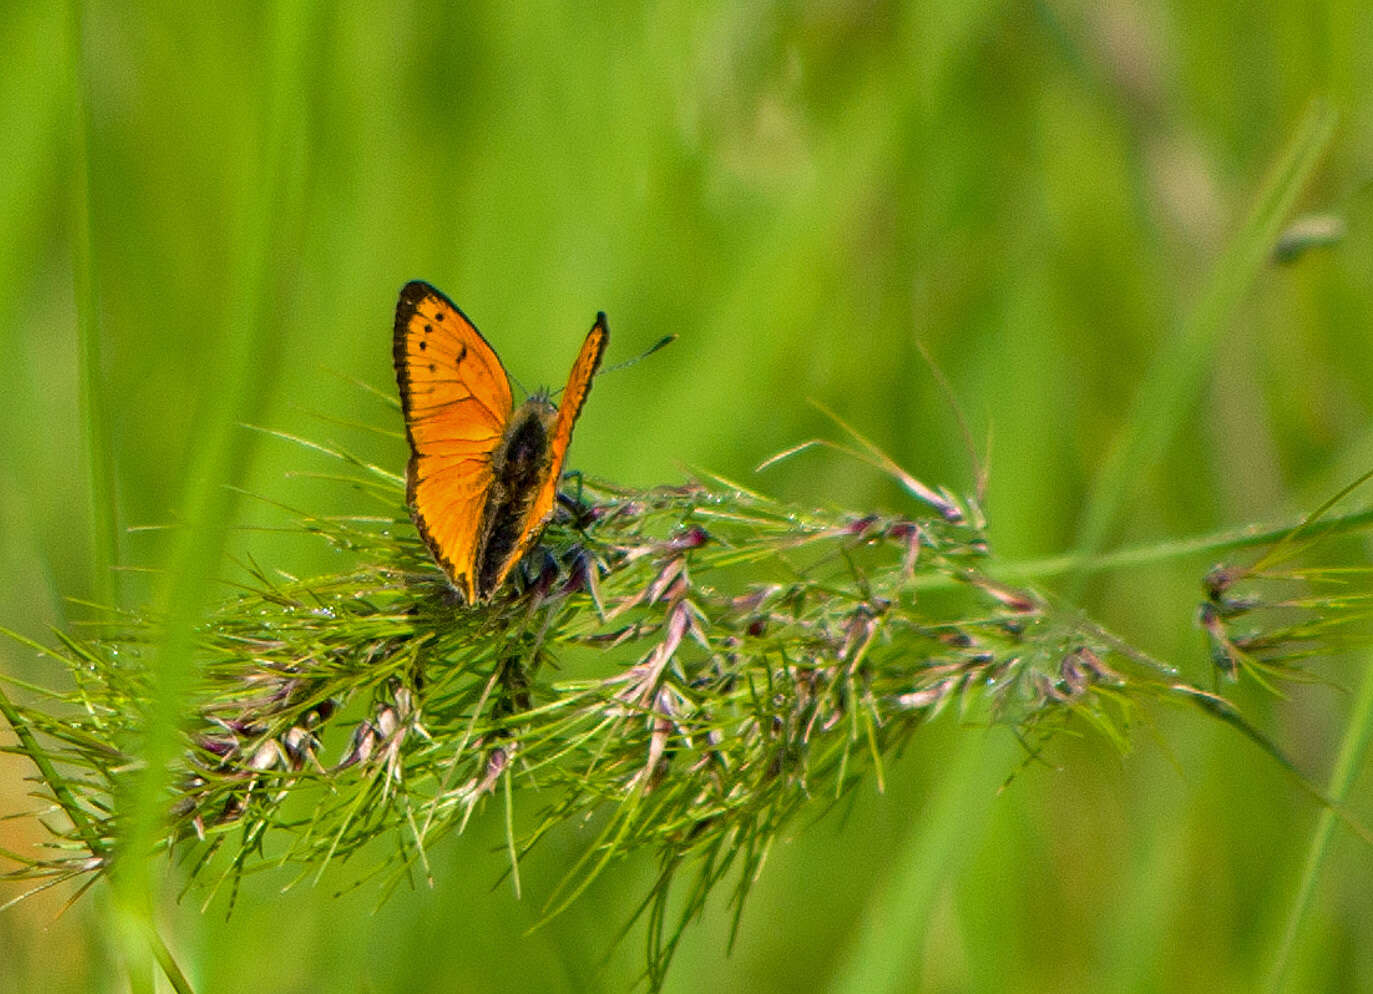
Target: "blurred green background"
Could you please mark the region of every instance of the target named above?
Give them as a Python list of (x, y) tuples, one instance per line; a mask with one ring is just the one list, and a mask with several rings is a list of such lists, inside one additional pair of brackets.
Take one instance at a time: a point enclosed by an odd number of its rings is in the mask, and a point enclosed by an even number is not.
[[(756, 475), (765, 456), (835, 427), (807, 401), (823, 402), (927, 482), (970, 488), (969, 451), (916, 346), (922, 341), (947, 376), (991, 465), (988, 500), (995, 550), (1010, 562), (1069, 549), (1106, 450), (1124, 429), (1143, 373), (1181, 324), (1313, 95), (1339, 110), (1339, 129), (1300, 209), (1339, 213), (1349, 232), (1341, 244), (1265, 270), (1242, 301), (1163, 460), (1132, 474), (1121, 541), (1148, 541), (1303, 513), (1373, 464), (1373, 208), (1366, 187), (1373, 161), (1373, 22), (1354, 4), (1161, 3), (842, 2), (553, 5), (114, 3), (11, 5), (0, 25), (0, 312), (1, 624), (38, 639), (88, 613), (68, 599), (100, 595), (91, 535), (89, 424), (113, 481), (119, 562), (159, 570), (173, 552), (171, 532), (125, 530), (183, 520), (188, 494), (225, 483), (321, 514), (350, 511), (349, 490), (292, 474), (331, 470), (296, 447), (235, 427), (243, 421), (339, 445), (399, 472), (406, 452), (394, 411), (352, 381), (393, 391), (389, 344), (395, 293), (412, 277), (438, 284), (476, 321), (526, 388), (559, 383), (597, 309), (610, 315), (612, 364), (675, 332), (681, 340), (643, 364), (599, 380), (579, 426), (569, 465), (626, 484), (672, 483), (697, 466), (800, 503), (914, 509), (888, 481), (831, 453), (810, 453)], [(1189, 711), (1151, 714), (1124, 762), (1101, 738), (1064, 739), (1047, 762), (1021, 768), (1010, 736), (938, 725), (843, 813), (791, 825), (745, 906), (732, 955), (726, 894), (687, 936), (667, 985), (673, 991), (871, 990), (916, 991), (1255, 991), (1267, 977), (1290, 908), (1317, 809), (1273, 763), (1236, 734)], [(436, 886), (400, 891), (384, 904), (344, 866), (313, 887), (280, 870), (252, 879), (233, 916), (168, 882), (163, 927), (200, 991), (625, 991), (642, 965), (640, 928), (612, 952), (612, 940), (652, 879), (649, 860), (613, 867), (569, 913), (526, 936), (578, 839), (566, 838), (525, 865), (523, 901), (502, 880), (500, 811), (434, 853)], [(124, 990), (104, 886), (57, 918), (65, 894), (46, 893), (0, 915), (0, 991)], [(1373, 988), (1373, 850), (1338, 832), (1292, 955), (1291, 990)], [(1192, 618), (1206, 559), (1097, 577), (1083, 605), (1112, 629), (1209, 686), (1208, 659)], [(1234, 696), (1321, 783), (1337, 751), (1350, 695), (1311, 685), (1278, 702), (1240, 687)], [(232, 505), (225, 554), (302, 575), (341, 567), (340, 553), (287, 533), (282, 512), (245, 499)], [(79, 321), (91, 320), (104, 410), (81, 400)], [(27, 810), (24, 762), (1, 756), (0, 813)], [(61, 682), (56, 666), (0, 644), (0, 668), (27, 680)], [(132, 607), (154, 596), (156, 576), (122, 573), (118, 596)], [(40, 833), (26, 818), (0, 823), (0, 847), (24, 850)], [(1316, 664), (1337, 687), (1357, 687), (1365, 658)], [(1355, 782), (1353, 811), (1368, 821), (1367, 775)]]

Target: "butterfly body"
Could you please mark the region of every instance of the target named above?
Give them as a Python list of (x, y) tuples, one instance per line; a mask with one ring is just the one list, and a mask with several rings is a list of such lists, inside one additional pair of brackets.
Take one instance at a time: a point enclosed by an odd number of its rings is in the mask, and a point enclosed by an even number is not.
[(489, 597), (535, 543), (554, 510), (558, 483), (575, 422), (609, 337), (604, 316), (599, 314), (575, 361), (559, 407), (544, 394), (537, 394), (514, 410), (509, 383), (498, 356), (465, 315), (434, 287), (416, 280), (403, 289), (397, 306), (393, 354), (411, 451), (407, 472), (407, 502), (420, 533), (437, 562), (470, 604)]
[(497, 585), (501, 568), (516, 547), (541, 480), (550, 472), (550, 434), (556, 418), (556, 408), (545, 399), (535, 397), (516, 410), (501, 444), (493, 454), (492, 481), (483, 515), (484, 533), (476, 558), (477, 591), (489, 591)]

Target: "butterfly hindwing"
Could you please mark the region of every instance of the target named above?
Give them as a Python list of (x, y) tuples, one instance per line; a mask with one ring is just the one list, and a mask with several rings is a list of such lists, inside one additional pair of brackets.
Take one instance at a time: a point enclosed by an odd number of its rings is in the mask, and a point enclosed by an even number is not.
[(501, 444), (511, 415), (512, 398), (508, 378), (497, 355), (469, 320), (439, 290), (417, 280), (404, 286), (397, 306), (393, 353), (411, 455), (407, 473), (407, 498), (419, 530), (434, 557), (470, 603), (476, 599), (476, 561), (481, 549), (483, 518), (492, 481), (492, 456)]

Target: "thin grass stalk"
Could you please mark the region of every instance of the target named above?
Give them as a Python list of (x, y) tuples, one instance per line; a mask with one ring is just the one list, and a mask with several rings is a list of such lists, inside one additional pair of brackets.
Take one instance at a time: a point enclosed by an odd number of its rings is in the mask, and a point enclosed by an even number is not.
[(938, 902), (978, 848), (994, 809), (998, 786), (1004, 784), (1024, 760), (1010, 735), (965, 736), (933, 791), (933, 798), (913, 817), (906, 842), (894, 847), (895, 859), (874, 890), (830, 988), (836, 994), (878, 994), (910, 990), (919, 984), (929, 930)]
[[(1143, 377), (1133, 399), (1130, 412), (1094, 478), (1074, 546), (1074, 559), (1089, 562), (1106, 546), (1134, 491), (1130, 480), (1149, 473), (1159, 463), (1172, 439), (1188, 421), (1187, 412), (1196, 406), (1221, 338), (1233, 321), (1237, 308), (1270, 257), (1295, 203), (1330, 145), (1338, 115), (1323, 101), (1317, 99), (1310, 102), (1290, 139), (1279, 153), (1243, 224), (1227, 245), (1201, 295)], [(1079, 601), (1087, 578), (1078, 573), (1065, 590), (1070, 600)]]
[[(70, 0), (68, 7), (68, 63), (71, 72), (73, 177), (70, 186), (72, 272), (77, 324), (79, 396), (89, 489), (88, 521), (91, 539), (91, 589), (95, 600), (111, 607), (119, 603), (116, 568), (119, 558), (113, 446), (109, 431), (108, 404), (104, 383), (100, 327), (99, 279), (92, 244), (92, 188), (88, 83), (85, 67), (85, 12), (82, 0)], [(127, 940), (123, 946), (131, 992), (153, 992), (153, 951), (144, 937), (133, 938), (129, 930), (120, 928), (116, 933)], [(104, 851), (104, 841), (94, 836), (84, 813), (62, 781), (35, 756), (45, 781), (51, 786), (56, 799), (88, 844), (93, 858)], [(15, 725), (12, 703), (6, 700), (3, 707), (21, 741), (33, 734), (25, 725)]]
[[(1316, 885), (1329, 852), (1338, 816), (1336, 809), (1326, 808), (1317, 813), (1300, 878), (1294, 889), (1280, 939), (1272, 946), (1274, 953), (1265, 982), (1264, 990), (1272, 994), (1289, 989), (1293, 954), (1310, 910)], [(1326, 793), (1336, 804), (1344, 801), (1355, 778), (1365, 767), (1373, 734), (1373, 665), (1366, 665)]]
[(119, 603), (116, 567), (120, 562), (113, 449), (109, 425), (110, 402), (105, 388), (100, 329), (99, 276), (92, 246), (92, 198), (90, 158), (88, 81), (83, 59), (84, 5), (80, 0), (70, 0), (68, 7), (68, 60), (72, 76), (71, 144), (73, 177), (69, 187), (73, 286), (77, 319), (79, 398), (89, 491), (88, 519), (91, 536), (91, 576), (93, 599), (111, 606)]
[[(1251, 548), (1267, 548), (1277, 545), (1293, 533), (1293, 523), (1249, 525), (1224, 529), (1185, 538), (1139, 543), (1087, 556), (1074, 552), (1022, 561), (1008, 560), (1001, 569), (1001, 575), (1013, 582), (1033, 582), (1070, 574), (1090, 577), (1102, 573), (1172, 562), (1191, 557), (1204, 557), (1210, 560), (1223, 554)], [(1373, 509), (1362, 508), (1321, 519), (1336, 532), (1356, 532), (1373, 523)]]

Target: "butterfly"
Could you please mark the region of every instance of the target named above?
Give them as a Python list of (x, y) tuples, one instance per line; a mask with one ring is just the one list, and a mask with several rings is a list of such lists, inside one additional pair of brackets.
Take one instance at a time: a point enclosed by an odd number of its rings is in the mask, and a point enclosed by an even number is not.
[(407, 503), (419, 532), (438, 564), (470, 605), (489, 598), (539, 538), (555, 507), (558, 485), (573, 430), (609, 338), (605, 314), (599, 313), (575, 360), (558, 407), (542, 390), (514, 409), (510, 384), (499, 357), (470, 320), (442, 293), (427, 283), (413, 280), (402, 289), (396, 309), (393, 356), (411, 455), (407, 467)]

